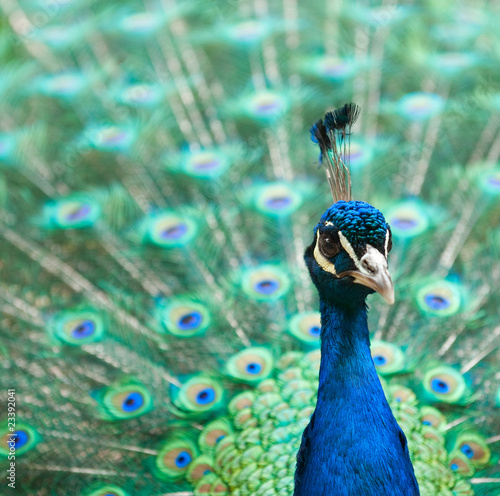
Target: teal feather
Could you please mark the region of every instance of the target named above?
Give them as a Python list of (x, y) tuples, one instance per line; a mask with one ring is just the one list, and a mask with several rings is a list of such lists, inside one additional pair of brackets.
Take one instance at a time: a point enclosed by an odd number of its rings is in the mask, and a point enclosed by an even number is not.
[[(14, 0), (1, 6), (4, 16), (0, 26), (0, 108), (0, 282), (2, 387), (16, 390), (16, 488), (20, 494), (133, 495), (185, 494), (292, 495), (297, 450), (316, 403), (320, 354), (318, 302), (302, 259), (314, 226), (330, 203), (328, 186), (318, 165), (318, 150), (309, 143), (308, 128), (328, 109), (353, 100), (363, 108), (351, 138), (350, 156), (353, 196), (370, 202), (382, 211), (392, 230), (391, 272), (396, 286), (396, 304), (389, 308), (375, 295), (369, 301), (372, 356), (393, 413), (405, 434), (422, 495), (488, 496), (500, 493), (500, 400), (498, 308), (500, 195), (498, 90), (495, 86), (498, 10), (494, 5), (427, 1), (417, 5), (301, 2), (126, 2)], [(0, 432), (0, 469), (7, 470), (11, 433), (3, 423)], [(9, 412), (6, 399), (0, 409), (3, 419)]]

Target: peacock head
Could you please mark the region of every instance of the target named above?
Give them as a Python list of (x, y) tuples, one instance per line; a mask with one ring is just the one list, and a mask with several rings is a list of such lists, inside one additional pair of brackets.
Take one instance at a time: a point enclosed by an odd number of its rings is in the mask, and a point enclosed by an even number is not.
[(394, 304), (394, 289), (388, 269), (387, 257), (392, 245), (392, 238), (390, 228), (381, 212), (369, 204), (359, 201), (338, 201), (324, 213), (314, 231), (315, 235), (312, 244), (307, 248), (304, 258), (312, 279), (323, 301), (350, 305), (363, 302), (368, 295), (376, 291), (382, 295), (389, 304)]

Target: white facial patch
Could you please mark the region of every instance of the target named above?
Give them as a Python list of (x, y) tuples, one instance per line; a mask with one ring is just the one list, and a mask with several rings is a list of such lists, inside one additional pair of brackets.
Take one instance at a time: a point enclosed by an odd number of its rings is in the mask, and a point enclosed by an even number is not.
[(319, 249), (319, 237), (320, 233), (318, 228), (316, 242), (314, 250), (314, 257), (316, 261), (323, 270), (332, 274), (336, 276), (336, 272), (334, 264), (329, 261), (328, 259), (323, 256)]
[(340, 242), (342, 246), (348, 254), (353, 261), (357, 268), (360, 269), (361, 267), (360, 261), (351, 245), (347, 239), (340, 230), (338, 233)]
[(388, 248), (389, 238), (390, 234), (388, 229), (386, 232), (385, 245), (385, 255), (386, 259), (388, 255)]

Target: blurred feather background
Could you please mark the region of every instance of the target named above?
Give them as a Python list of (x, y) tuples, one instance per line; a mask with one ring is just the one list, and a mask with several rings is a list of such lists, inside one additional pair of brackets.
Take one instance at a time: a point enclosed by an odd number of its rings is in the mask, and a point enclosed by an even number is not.
[[(388, 309), (375, 296), (371, 305), (372, 353), (399, 423), (406, 431), (422, 495), (500, 495), (499, 255), (500, 183), (499, 3), (482, 1), (315, 1), (281, 0), (200, 1), (2, 0), (0, 34), (0, 277), (2, 389), (16, 389), (16, 431), (1, 423), (0, 461), (9, 467), (10, 440), (15, 432), (16, 490), (21, 494), (144, 495), (176, 494), (291, 495), (293, 487), (294, 456), (316, 398), (319, 327), (316, 297), (301, 259), (315, 224), (331, 199), (308, 128), (329, 109), (353, 100), (363, 108), (350, 147), (354, 199), (368, 201), (384, 212), (395, 238), (390, 266), (396, 281), (396, 305)], [(6, 398), (0, 406), (3, 419), (12, 420)]]

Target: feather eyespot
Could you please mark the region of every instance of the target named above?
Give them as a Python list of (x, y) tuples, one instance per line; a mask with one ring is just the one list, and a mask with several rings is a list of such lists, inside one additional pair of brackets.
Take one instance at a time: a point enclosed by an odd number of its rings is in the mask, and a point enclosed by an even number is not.
[(71, 332), (71, 336), (76, 339), (83, 339), (88, 337), (95, 333), (96, 327), (95, 323), (91, 320), (85, 320), (75, 326)]
[(318, 345), (321, 332), (321, 318), (319, 312), (303, 312), (295, 315), (290, 321), (289, 328), (289, 332), (303, 343), (309, 345)]
[(288, 290), (290, 286), (290, 280), (287, 273), (275, 266), (265, 265), (246, 271), (242, 274), (242, 281), (241, 279), (242, 288), (247, 295), (253, 299), (259, 301), (273, 301), (283, 296)]
[(423, 425), (432, 427), (438, 429), (446, 424), (446, 419), (442, 413), (434, 407), (425, 406), (421, 408), (421, 415), (420, 419)]
[(150, 242), (161, 247), (168, 248), (184, 246), (196, 236), (196, 225), (193, 219), (185, 217), (169, 211), (166, 211), (153, 215), (145, 221), (145, 228)]
[(273, 369), (274, 361), (271, 352), (267, 348), (261, 347), (253, 347), (242, 351), (231, 357), (227, 364), (226, 368), (227, 374), (236, 379), (251, 383), (265, 379), (270, 375)]
[(248, 111), (252, 117), (260, 119), (270, 119), (278, 117), (284, 113), (287, 108), (286, 101), (283, 96), (277, 93), (269, 91), (262, 91), (262, 92), (255, 94), (248, 103)]
[(492, 454), (484, 437), (478, 433), (469, 431), (461, 434), (456, 441), (455, 448), (465, 455), (475, 466), (485, 466), (490, 460)]
[(405, 356), (402, 350), (396, 345), (382, 341), (374, 340), (371, 345), (371, 352), (373, 360), (378, 372), (384, 375), (387, 374), (392, 374), (400, 372), (404, 369), (405, 361)]
[(198, 439), (198, 443), (202, 450), (212, 452), (216, 447), (224, 438), (232, 433), (231, 425), (226, 418), (219, 418), (209, 423), (203, 430)]
[(156, 468), (158, 469), (160, 477), (172, 480), (182, 478), (186, 473), (197, 454), (195, 444), (189, 439), (180, 437), (166, 442), (159, 452), (156, 459)]
[(205, 476), (213, 472), (213, 460), (210, 456), (202, 455), (195, 459), (190, 466), (187, 474), (187, 478), (191, 483), (195, 483)]
[(87, 496), (128, 496), (128, 493), (127, 493), (117, 486), (113, 485), (107, 485), (99, 488), (91, 493)]
[(297, 209), (302, 204), (302, 196), (298, 189), (287, 183), (278, 182), (263, 185), (258, 188), (254, 194), (254, 199), (256, 207), (259, 211), (267, 215), (280, 217), (289, 215)]
[(456, 370), (449, 366), (442, 365), (425, 372), (423, 385), (427, 392), (436, 400), (448, 403), (454, 404), (463, 402), (467, 392), (467, 386), (463, 376)]
[(500, 170), (497, 166), (496, 168), (483, 170), (479, 177), (479, 182), (482, 189), (486, 192), (491, 195), (498, 195), (500, 191)]
[(456, 314), (460, 309), (462, 305), (463, 295), (464, 291), (461, 285), (445, 280), (437, 280), (422, 287), (418, 290), (417, 297), (417, 303), (422, 312), (435, 316), (450, 316)]
[(133, 380), (128, 380), (108, 387), (94, 393), (93, 394), (99, 402), (101, 406), (101, 413), (103, 417), (109, 420), (123, 420), (135, 418), (148, 412), (153, 408), (153, 399), (151, 394), (146, 390), (142, 384)]
[(79, 196), (74, 196), (45, 204), (44, 215), (47, 225), (51, 227), (65, 229), (76, 229), (90, 227), (97, 221), (101, 214), (101, 206), (90, 198)]
[(174, 390), (174, 404), (179, 408), (186, 411), (201, 413), (209, 411), (219, 407), (223, 399), (224, 391), (220, 383), (206, 375), (199, 375), (191, 378), (178, 390)]
[(91, 310), (74, 310), (76, 311), (67, 310), (55, 314), (49, 321), (47, 325), (47, 331), (60, 342), (70, 345), (79, 346), (89, 343), (99, 341), (105, 332), (102, 316)]
[(469, 476), (473, 475), (475, 471), (473, 465), (469, 459), (461, 452), (453, 451), (454, 455), (451, 456), (449, 462), (449, 466), (451, 470), (459, 473), (465, 476)]
[(327, 258), (332, 258), (341, 251), (340, 239), (339, 241), (338, 233), (321, 233), (319, 239), (319, 248), (321, 253)]
[(12, 454), (15, 448), (15, 455), (21, 455), (35, 447), (40, 442), (41, 438), (37, 431), (26, 425), (18, 423), (14, 432), (7, 429), (0, 431), (0, 456)]
[(164, 330), (178, 337), (187, 338), (197, 335), (203, 334), (209, 326), (211, 321), (211, 315), (206, 307), (188, 297), (180, 297), (169, 300), (165, 307), (161, 306), (158, 309), (158, 317)]
[(204, 179), (214, 178), (220, 176), (231, 164), (231, 156), (220, 151), (216, 150), (205, 150), (186, 156), (183, 166), (184, 173), (185, 172), (192, 176)]

